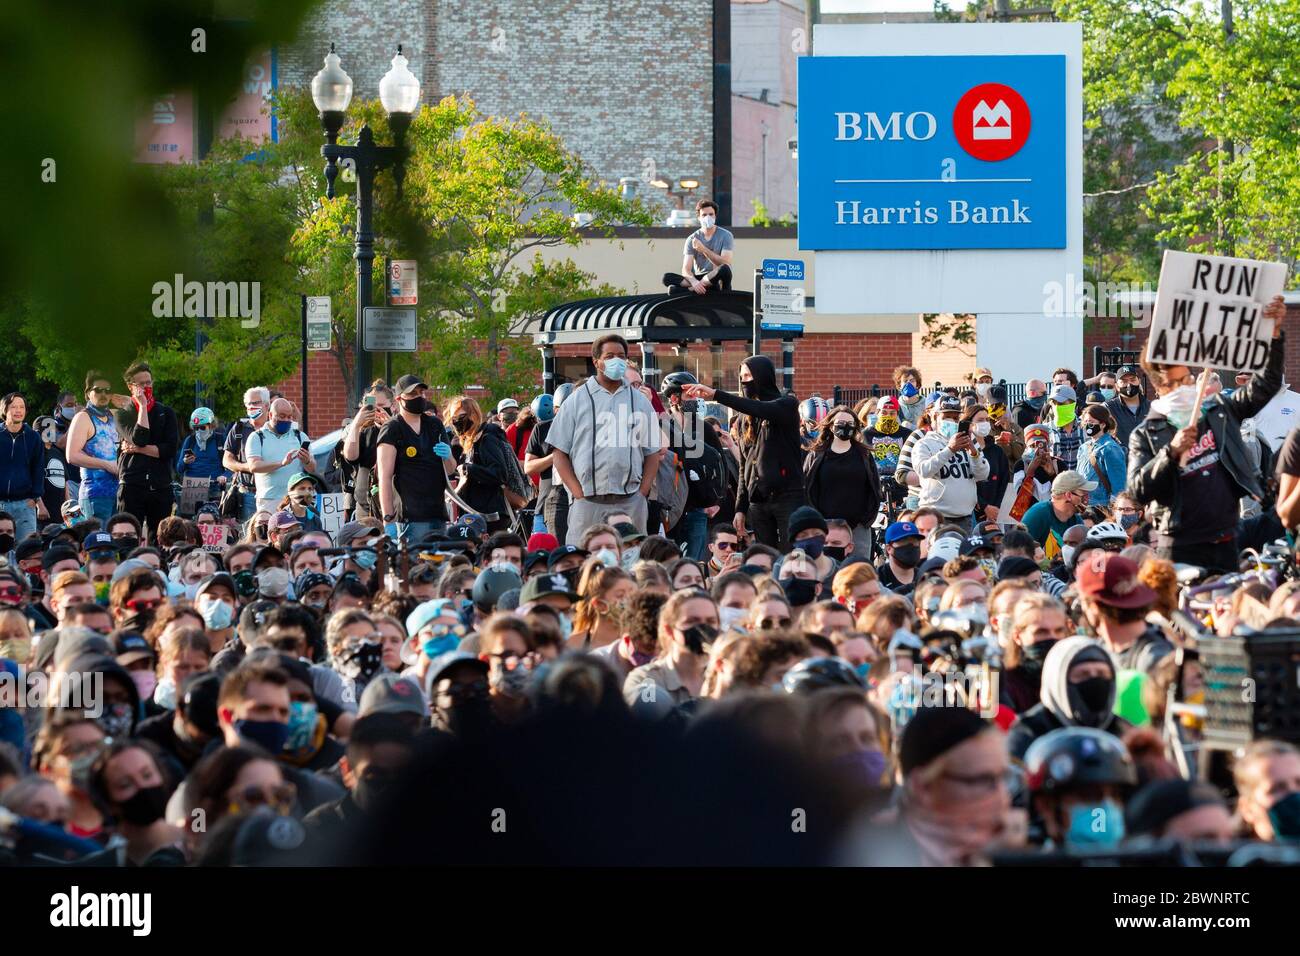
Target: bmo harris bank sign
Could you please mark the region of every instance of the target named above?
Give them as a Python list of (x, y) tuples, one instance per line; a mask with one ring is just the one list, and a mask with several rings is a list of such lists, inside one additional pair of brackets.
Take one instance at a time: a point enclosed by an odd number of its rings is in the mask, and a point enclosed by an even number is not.
[(1061, 249), (1066, 248), (1065, 57), (1061, 55), (989, 55), (985, 56), (846, 56), (804, 57), (799, 60), (799, 187), (798, 246), (811, 250)]

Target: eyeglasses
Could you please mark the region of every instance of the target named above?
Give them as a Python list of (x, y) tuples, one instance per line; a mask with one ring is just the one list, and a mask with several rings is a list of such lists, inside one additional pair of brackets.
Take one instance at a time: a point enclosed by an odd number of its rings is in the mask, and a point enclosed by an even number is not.
[(283, 814), (290, 812), (297, 793), (296, 787), (289, 782), (267, 790), (251, 785), (235, 795), (230, 804), (229, 812), (236, 814), (258, 809), (263, 806), (268, 806)]
[(88, 391), (93, 394), (100, 394), (111, 393), (111, 388), (106, 386), (102, 387), (96, 386), (89, 389)]
[(148, 599), (134, 599), (129, 599), (124, 603), (127, 608), (134, 611), (145, 610), (156, 610), (163, 602), (162, 598)]

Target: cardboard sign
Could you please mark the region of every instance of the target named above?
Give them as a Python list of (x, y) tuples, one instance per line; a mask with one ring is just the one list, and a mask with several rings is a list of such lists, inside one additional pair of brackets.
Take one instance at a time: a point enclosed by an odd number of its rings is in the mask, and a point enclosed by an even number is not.
[(187, 477), (183, 481), (179, 511), (182, 516), (191, 517), (196, 513), (199, 507), (207, 502), (210, 482), (207, 478)]
[(1274, 322), (1263, 317), (1263, 307), (1284, 289), (1288, 270), (1285, 264), (1236, 258), (1165, 251), (1145, 357), (1153, 363), (1182, 365), (1250, 372), (1261, 372), (1267, 364)]
[(323, 530), (332, 536), (336, 535), (344, 523), (345, 503), (345, 494), (340, 492), (318, 495), (320, 521)]
[(224, 552), (227, 546), (230, 530), (226, 525), (218, 523), (204, 523), (198, 525), (202, 543), (202, 550), (219, 553)]

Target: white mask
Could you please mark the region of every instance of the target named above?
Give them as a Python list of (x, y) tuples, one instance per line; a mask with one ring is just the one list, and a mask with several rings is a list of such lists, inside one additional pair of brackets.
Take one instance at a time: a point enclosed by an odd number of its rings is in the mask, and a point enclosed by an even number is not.
[(734, 626), (738, 625), (747, 615), (749, 609), (743, 608), (719, 607), (719, 617), (721, 630), (725, 631)]
[(702, 228), (707, 229), (712, 228), (716, 222), (716, 217), (709, 215), (703, 215), (698, 218)]
[(973, 424), (971, 429), (974, 434), (980, 437), (987, 437), (991, 431), (991, 424), (988, 422), (979, 422)]
[(986, 399), (992, 386), (991, 383), (976, 383), (975, 389), (979, 398)]
[(1062, 548), (1062, 558), (1066, 566), (1069, 567), (1076, 551), (1076, 546), (1067, 545)]

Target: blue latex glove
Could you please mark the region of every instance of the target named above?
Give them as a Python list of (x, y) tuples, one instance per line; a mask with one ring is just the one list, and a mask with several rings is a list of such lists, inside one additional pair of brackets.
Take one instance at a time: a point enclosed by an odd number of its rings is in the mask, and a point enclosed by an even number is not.
[(398, 527), (396, 523), (389, 523), (384, 526), (385, 534), (391, 539), (395, 541), (399, 540)]
[(451, 455), (451, 448), (446, 442), (438, 442), (433, 448), (433, 452), (441, 459), (448, 459)]

